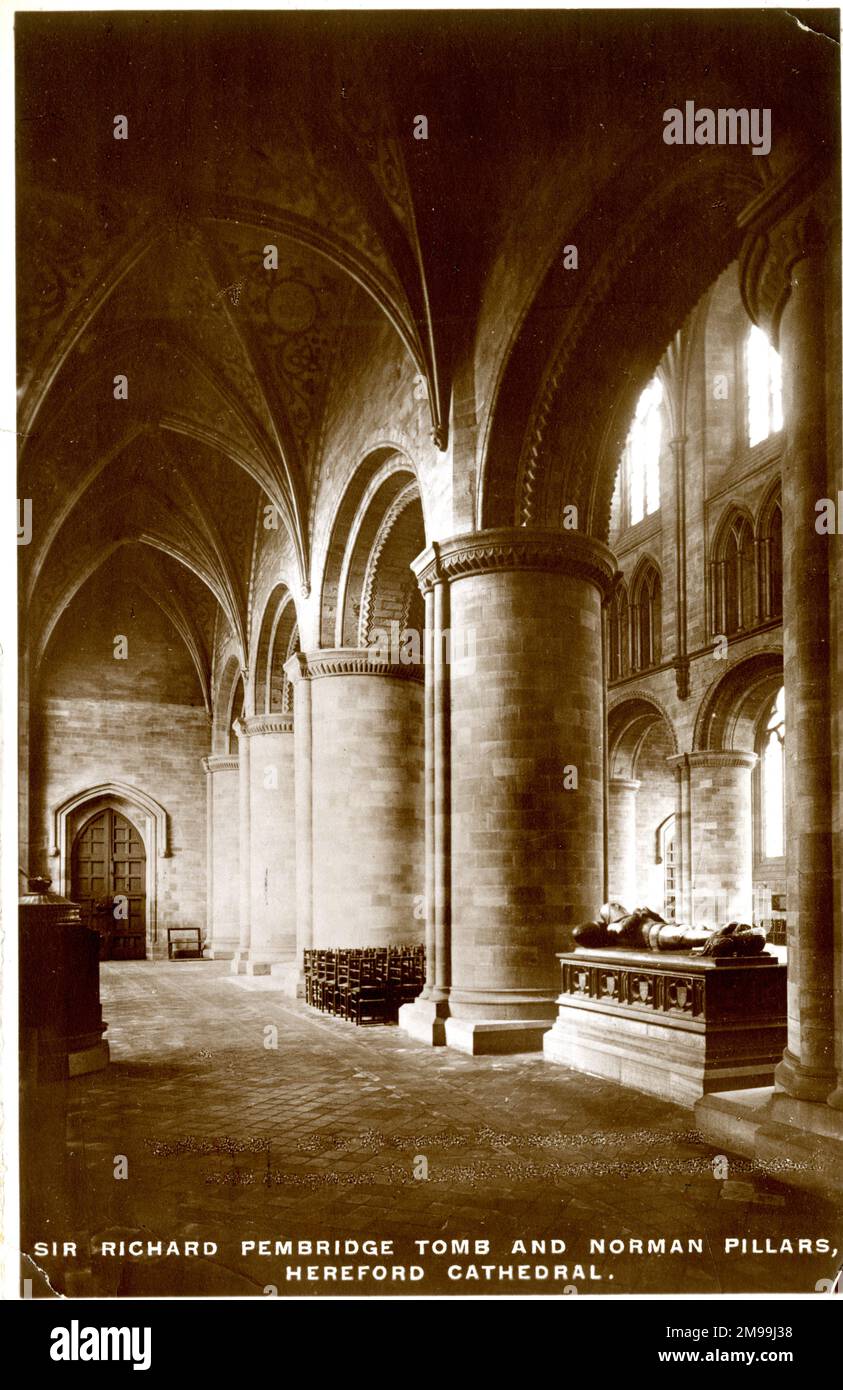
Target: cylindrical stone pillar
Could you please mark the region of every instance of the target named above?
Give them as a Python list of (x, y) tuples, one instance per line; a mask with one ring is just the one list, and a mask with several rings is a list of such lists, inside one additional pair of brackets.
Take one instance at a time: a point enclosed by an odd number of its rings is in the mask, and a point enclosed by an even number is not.
[(572, 944), (571, 928), (594, 914), (603, 892), (603, 751), (601, 603), (614, 575), (615, 563), (607, 547), (579, 533), (507, 528), (460, 537), (436, 545), (414, 565), (423, 586), (431, 574), (447, 581), (450, 607), (449, 722), (436, 757), (449, 758), (451, 971), (446, 1032), (448, 1044), (472, 1053), (533, 1050), (553, 1023), (558, 986), (556, 953)]
[(625, 905), (631, 912), (637, 903), (636, 803), (640, 780), (615, 777), (609, 780), (608, 847), (608, 897)]
[(827, 494), (823, 265), (818, 228), (810, 216), (796, 221), (791, 232), (790, 291), (781, 316), (779, 335), (783, 374), (785, 447), (782, 465), (783, 603), (788, 911), (788, 1045), (775, 1077), (778, 1085), (799, 1100), (825, 1100), (835, 1087), (832, 967), (833, 954), (832, 783), (829, 629), (829, 537), (816, 530), (816, 503)]
[(243, 721), (243, 734), (248, 740), (249, 752), (250, 898), (248, 958), (240, 957), (240, 972), (252, 975), (281, 975), (284, 966), (293, 966), (296, 955), (295, 869), (295, 800), (293, 719), (291, 715), (274, 713), (252, 716)]
[(238, 949), (233, 959), (231, 968), (233, 973), (240, 973), (242, 964), (248, 961), (251, 938), (251, 869), (250, 824), (251, 791), (250, 780), (249, 740), (244, 719), (238, 719), (234, 726), (238, 741), (238, 762), (239, 784), (238, 793), (239, 827), (239, 931)]
[(366, 947), (420, 943), (424, 938), (424, 699), (419, 666), (377, 661), (366, 649), (317, 650), (301, 658), (300, 673), (310, 685), (312, 752), (313, 947), (320, 948)]
[(207, 873), (208, 931), (204, 954), (210, 959), (233, 959), (239, 944), (239, 761), (236, 755), (212, 754), (202, 760), (207, 776)]
[(755, 752), (736, 750), (702, 750), (667, 759), (669, 765), (683, 764), (686, 777), (686, 795), (688, 872), (693, 924), (720, 927), (731, 921), (752, 922), (752, 825), (751, 774), (757, 760)]
[(301, 653), (295, 653), (285, 664), (285, 671), (293, 687), (294, 731), (295, 876), (296, 954), (296, 972), (285, 981), (285, 991), (294, 996), (303, 997), (305, 992), (304, 975), (304, 952), (313, 947), (313, 881), (311, 692), (306, 659)]
[(425, 554), (418, 562), (426, 572), (421, 587), (425, 602), (425, 711), (424, 738), (425, 760), (425, 835), (426, 985), (420, 997), (399, 1009), (399, 1025), (415, 1039), (434, 1045), (444, 1044), (450, 982), (450, 839), (449, 668), (450, 644), (448, 590), (444, 575), (436, 568), (429, 570)]

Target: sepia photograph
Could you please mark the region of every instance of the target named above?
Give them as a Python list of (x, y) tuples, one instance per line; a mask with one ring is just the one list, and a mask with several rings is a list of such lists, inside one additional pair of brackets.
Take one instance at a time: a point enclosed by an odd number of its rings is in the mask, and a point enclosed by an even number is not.
[[(843, 1291), (843, 482), (840, 329), (840, 10), (745, 6), (725, 9), (19, 9), (14, 16), (15, 418), (4, 419), (17, 459), (17, 731), (4, 737), (4, 777), (18, 784), (17, 897), (4, 911), (5, 968), (17, 1001), (3, 1028), (4, 1068), (20, 1093), (12, 1299), (69, 1300), (53, 1360), (106, 1359), (84, 1301), (155, 1299), (820, 1298)], [(787, 1308), (721, 1343), (712, 1307), (708, 1361), (790, 1360)]]

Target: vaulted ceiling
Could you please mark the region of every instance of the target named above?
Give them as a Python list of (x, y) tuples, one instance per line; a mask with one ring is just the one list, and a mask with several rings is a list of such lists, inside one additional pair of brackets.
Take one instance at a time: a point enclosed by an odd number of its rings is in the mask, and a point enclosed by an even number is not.
[[(33, 541), (20, 551), (26, 622), (36, 654), (44, 652), (58, 615), (107, 556), (128, 545), (143, 555), (137, 573), (160, 594), (197, 663), (210, 661), (219, 612), (245, 651), (252, 547), (260, 508), (272, 502), (284, 522), (302, 583), (310, 582), (313, 501), (332, 393), (349, 388), (366, 316), (388, 323), (396, 351), (425, 381), (430, 430), (439, 449), (447, 447), (454, 373), (475, 348), (482, 298), (496, 259), (511, 255), (513, 284), (549, 262), (566, 225), (586, 218), (597, 167), (616, 173), (639, 142), (643, 110), (648, 124), (700, 65), (700, 45), (677, 17), (575, 13), (560, 16), (285, 14), (26, 14), (17, 16), (18, 360), (22, 495), (33, 499)], [(712, 22), (705, 31), (722, 69), (741, 73), (753, 49), (752, 29), (733, 13), (728, 43)], [(492, 335), (504, 343), (526, 308), (522, 303)], [(418, 113), (428, 114), (432, 139), (412, 138)], [(549, 336), (546, 317), (533, 333), (539, 360)], [(113, 138), (117, 116), (127, 119), (128, 139)], [(521, 221), (536, 244), (518, 248)]]

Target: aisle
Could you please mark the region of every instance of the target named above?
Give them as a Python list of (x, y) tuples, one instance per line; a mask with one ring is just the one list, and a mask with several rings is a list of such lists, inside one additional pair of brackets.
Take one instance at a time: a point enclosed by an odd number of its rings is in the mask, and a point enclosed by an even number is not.
[[(84, 1173), (83, 1218), (96, 1245), (105, 1240), (214, 1241), (213, 1255), (100, 1259), (93, 1264), (95, 1291), (261, 1293), (268, 1286), (303, 1294), (384, 1292), (383, 1287), (302, 1282), (284, 1286), (284, 1269), (314, 1260), (242, 1254), (243, 1240), (393, 1238), (396, 1262), (418, 1260), (417, 1239), (490, 1239), (493, 1253), (475, 1262), (505, 1266), (541, 1262), (541, 1257), (512, 1254), (512, 1241), (555, 1237), (567, 1242), (567, 1254), (546, 1255), (547, 1265), (582, 1263), (585, 1276), (574, 1283), (578, 1293), (797, 1289), (808, 1293), (828, 1269), (828, 1259), (766, 1256), (739, 1260), (723, 1254), (723, 1238), (831, 1235), (831, 1213), (815, 1199), (748, 1172), (735, 1158), (726, 1189), (711, 1173), (712, 1150), (696, 1137), (690, 1112), (544, 1062), (541, 1056), (473, 1058), (416, 1044), (394, 1027), (360, 1028), (320, 1014), (265, 988), (244, 988), (221, 962), (124, 962), (103, 965), (103, 1003), (113, 1060), (109, 1070), (73, 1082), (71, 1112)], [(426, 1278), (419, 1286), (387, 1288), (391, 1293), (455, 1291), (445, 1272), (454, 1261), (464, 1268), (473, 1256), (452, 1257), (450, 1253), (425, 1260)], [(465, 1292), (548, 1292), (548, 1284), (479, 1278)], [(682, 1253), (646, 1256), (629, 1251), (629, 1240), (662, 1238), (682, 1244)], [(592, 1237), (618, 1240), (624, 1253), (596, 1256), (588, 1250)], [(127, 1157), (128, 1178), (115, 1181), (115, 1154)], [(702, 1255), (687, 1251), (692, 1240), (702, 1241)]]

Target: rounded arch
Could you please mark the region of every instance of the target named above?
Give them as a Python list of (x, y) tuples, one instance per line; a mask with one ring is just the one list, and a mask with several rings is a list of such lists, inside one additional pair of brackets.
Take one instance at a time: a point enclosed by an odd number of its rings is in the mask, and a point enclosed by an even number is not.
[(383, 445), (366, 455), (351, 478), (334, 516), (324, 565), (319, 609), (320, 619), (320, 646), (325, 647), (357, 645), (364, 622), (363, 611), (364, 599), (371, 616), (378, 563), (395, 544), (396, 527), (407, 508), (414, 506), (417, 519), (415, 530), (419, 543), (409, 560), (425, 548), (425, 529), (423, 507), (416, 470), (408, 455), (390, 445)]
[(254, 704), (256, 713), (280, 712), (289, 706), (287, 687), (288, 679), (284, 670), (284, 663), (290, 654), (290, 640), (297, 627), (296, 609), (292, 595), (284, 583), (275, 586), (268, 596), (259, 627), (256, 651), (254, 657)]
[(610, 707), (608, 714), (608, 753), (609, 775), (613, 778), (634, 778), (640, 753), (646, 739), (656, 725), (663, 724), (674, 755), (678, 753), (678, 743), (673, 722), (665, 706), (648, 692), (633, 691), (625, 695)]
[(772, 699), (783, 682), (783, 655), (781, 649), (766, 649), (735, 661), (721, 676), (712, 683), (703, 698), (696, 719), (693, 738), (693, 751), (728, 750), (754, 750), (758, 719), (762, 711)]
[[(421, 609), (421, 624), (415, 622), (416, 630), (423, 630), (423, 601), (409, 563), (424, 549), (424, 533), (419, 492), (415, 482), (409, 482), (397, 495), (382, 515), (369, 550), (360, 554), (357, 567), (363, 566), (362, 580), (359, 585), (359, 619), (357, 625), (357, 643), (361, 646), (371, 645), (376, 632), (382, 632), (394, 621), (401, 627), (409, 625)], [(346, 625), (352, 637), (353, 623), (346, 612)], [(349, 585), (353, 612), (355, 589)], [(352, 563), (348, 579), (353, 582), (355, 567)]]
[(244, 711), (245, 701), (245, 688), (242, 669), (238, 657), (231, 652), (222, 665), (220, 677), (217, 683), (214, 700), (212, 730), (212, 749), (214, 753), (227, 754), (232, 752), (232, 741), (231, 736), (233, 721)]
[[(480, 526), (559, 524), (563, 506), (577, 505), (581, 529), (605, 541), (618, 463), (640, 393), (651, 379), (668, 344), (711, 284), (739, 254), (742, 237), (738, 216), (763, 187), (759, 163), (738, 147), (715, 147), (675, 162), (650, 149), (640, 162), (631, 160), (568, 236), (569, 244), (604, 247), (603, 253), (572, 277), (560, 256), (546, 276), (526, 315), (498, 382), (482, 460), (479, 493)], [(648, 309), (640, 334), (607, 334), (606, 323), (641, 323), (640, 305)], [(666, 220), (672, 226), (671, 255), (666, 258), (661, 230)], [(547, 353), (548, 325), (559, 325), (551, 353)], [(640, 186), (640, 168), (649, 169), (648, 187)]]

